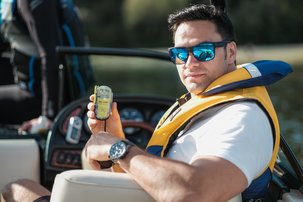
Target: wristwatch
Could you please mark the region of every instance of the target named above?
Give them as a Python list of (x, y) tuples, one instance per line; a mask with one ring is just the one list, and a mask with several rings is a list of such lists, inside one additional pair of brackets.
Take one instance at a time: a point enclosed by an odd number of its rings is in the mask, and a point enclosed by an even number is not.
[(128, 154), (129, 150), (134, 144), (132, 142), (125, 140), (120, 140), (112, 145), (109, 151), (109, 158), (112, 162), (116, 164), (118, 160), (122, 159)]

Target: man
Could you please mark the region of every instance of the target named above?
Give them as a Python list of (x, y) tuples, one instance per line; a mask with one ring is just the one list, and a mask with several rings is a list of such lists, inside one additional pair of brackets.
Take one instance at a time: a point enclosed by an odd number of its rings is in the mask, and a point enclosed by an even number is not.
[[(149, 194), (157, 201), (226, 201), (238, 195), (251, 185), (253, 180), (267, 173), (268, 168), (272, 169), (272, 162), (277, 152), (279, 130), (276, 117), (268, 96), (264, 87), (256, 87), (235, 89), (228, 84), (238, 85), (249, 76), (248, 72), (242, 68), (237, 69), (235, 64), (237, 48), (234, 38), (233, 27), (226, 13), (212, 6), (196, 5), (169, 16), (169, 22), (173, 35), (175, 47), (169, 49), (173, 62), (176, 63), (180, 78), (189, 93), (181, 98), (167, 112), (162, 118), (157, 126), (146, 152), (125, 139), (116, 103), (113, 104), (112, 114), (106, 122), (106, 132), (104, 132), (104, 121), (96, 120), (93, 101), (88, 104), (88, 124), (91, 130), (92, 134), (84, 149), (87, 162), (95, 169), (107, 168), (109, 160), (117, 164), (129, 175)], [(261, 195), (252, 195), (248, 199), (255, 199)], [(260, 187), (266, 188), (269, 178)], [(94, 101), (93, 94), (89, 100)], [(6, 191), (8, 196), (13, 192)]]
[[(256, 95), (252, 101), (246, 89), (240, 91), (222, 92), (214, 95), (206, 96), (209, 91), (230, 79), (230, 75), (239, 74), (235, 64), (237, 51), (232, 24), (226, 13), (212, 6), (201, 5), (188, 8), (169, 16), (169, 25), (172, 32), (175, 46), (169, 50), (172, 60), (176, 65), (181, 80), (189, 93), (173, 106), (160, 121), (147, 148), (148, 152), (168, 158), (157, 157), (146, 152), (126, 141), (121, 141), (124, 137), (116, 107), (114, 104), (112, 116), (107, 122), (107, 132), (102, 132), (103, 126), (101, 122), (95, 119), (94, 106), (92, 102), (88, 104), (88, 123), (93, 134), (86, 146), (86, 155), (89, 163), (95, 169), (100, 169), (99, 161), (105, 161), (109, 159), (116, 163), (157, 201), (226, 201), (241, 193), (257, 178), (272, 166), (277, 150), (279, 128), (275, 114), (269, 99), (262, 101), (262, 96), (257, 97), (260, 89), (266, 98), (266, 89), (253, 88), (251, 93)], [(268, 181), (260, 186), (266, 189)], [(261, 197), (257, 195), (248, 197), (248, 199)], [(272, 112), (268, 117), (266, 111)], [(173, 133), (178, 135), (173, 137)]]
[[(65, 60), (60, 62), (56, 50), (56, 46), (62, 45), (71, 46), (86, 46), (85, 36), (82, 25), (79, 19), (74, 5), (71, 0), (45, 0), (41, 1), (27, 0), (1, 0), (1, 32), (10, 44), (11, 48), (11, 60), (14, 67), (15, 79), (15, 84), (9, 85), (2, 85), (0, 88), (0, 111), (4, 114), (0, 118), (0, 124), (19, 124), (32, 119), (21, 127), (22, 130), (28, 130), (39, 121), (53, 119), (58, 111), (59, 105), (58, 90), (59, 92), (59, 64), (64, 62), (71, 67), (73, 82), (77, 87), (78, 97), (85, 95), (85, 91), (93, 80), (92, 72), (88, 62), (76, 57), (71, 61)], [(69, 98), (65, 97), (63, 100), (67, 102)], [(41, 115), (41, 119), (34, 119)], [(60, 103), (61, 105), (66, 103)]]

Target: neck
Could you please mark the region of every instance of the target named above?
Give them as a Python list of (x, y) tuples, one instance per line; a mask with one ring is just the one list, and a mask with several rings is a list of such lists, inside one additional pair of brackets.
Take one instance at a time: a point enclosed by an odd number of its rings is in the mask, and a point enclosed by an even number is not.
[(235, 63), (233, 63), (229, 65), (228, 65), (226, 74), (227, 73), (228, 73), (236, 70), (237, 68)]

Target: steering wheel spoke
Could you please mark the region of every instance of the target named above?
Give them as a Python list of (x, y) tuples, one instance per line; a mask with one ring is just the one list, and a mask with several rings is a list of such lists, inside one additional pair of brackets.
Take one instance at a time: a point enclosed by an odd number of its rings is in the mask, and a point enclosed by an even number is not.
[(123, 122), (122, 120), (122, 125), (127, 139), (128, 139), (144, 150), (154, 130), (154, 128), (148, 123), (140, 121), (128, 120), (124, 120)]

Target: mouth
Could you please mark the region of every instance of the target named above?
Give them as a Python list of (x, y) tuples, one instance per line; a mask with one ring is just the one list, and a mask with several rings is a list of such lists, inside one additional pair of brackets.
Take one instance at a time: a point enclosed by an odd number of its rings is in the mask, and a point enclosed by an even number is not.
[(185, 79), (195, 79), (203, 77), (205, 74), (199, 73), (201, 74), (191, 74), (185, 75)]

